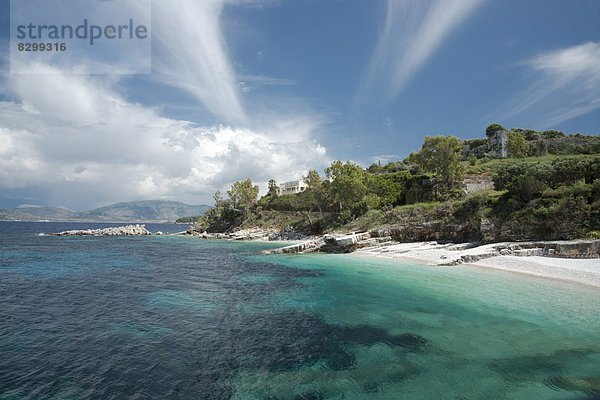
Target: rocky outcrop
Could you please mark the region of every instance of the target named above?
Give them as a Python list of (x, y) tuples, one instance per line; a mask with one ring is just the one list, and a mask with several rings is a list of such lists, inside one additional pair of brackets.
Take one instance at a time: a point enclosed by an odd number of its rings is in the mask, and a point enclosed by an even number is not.
[(238, 240), (251, 240), (274, 241), (293, 241), (306, 240), (310, 237), (291, 230), (287, 230), (256, 228), (242, 229), (227, 233), (209, 233), (197, 226), (193, 225), (187, 230), (187, 234), (204, 239)]
[(483, 259), (497, 256), (506, 255), (526, 257), (533, 256), (541, 256), (563, 258), (587, 259), (600, 258), (600, 240), (577, 240), (573, 241), (532, 242), (500, 243), (491, 246), (489, 251), (463, 255), (440, 265), (456, 265), (466, 263), (473, 263)]
[(574, 241), (565, 241), (543, 242), (543, 247), (541, 247), (542, 255), (566, 258), (600, 258), (600, 240), (576, 240)]
[(145, 227), (144, 225), (135, 224), (137, 225), (132, 225), (117, 227), (113, 227), (98, 229), (74, 230), (65, 231), (57, 233), (52, 233), (48, 235), (53, 236), (139, 236), (152, 235)]
[(372, 237), (370, 233), (366, 232), (357, 232), (359, 233), (340, 234), (336, 235), (332, 234), (310, 240), (297, 244), (273, 250), (268, 250), (263, 253), (269, 254), (290, 253), (307, 253), (314, 252), (337, 253), (350, 253), (360, 248), (381, 246), (392, 241), (392, 238), (388, 236), (380, 237)]
[(494, 183), (491, 175), (465, 175), (463, 183), (464, 190), (466, 194), (475, 193), (494, 189)]
[(346, 253), (354, 251), (358, 248), (359, 243), (360, 243), (371, 238), (371, 235), (367, 232), (361, 232), (357, 233), (352, 233), (344, 235), (328, 235), (324, 236), (324, 244), (320, 251), (331, 253)]
[(488, 134), (488, 151), (487, 155), (492, 158), (507, 158), (508, 154), (508, 131), (502, 128)]
[(317, 252), (322, 248), (325, 243), (322, 238), (315, 239), (292, 245), (272, 250), (266, 250), (262, 252), (265, 254), (295, 254)]

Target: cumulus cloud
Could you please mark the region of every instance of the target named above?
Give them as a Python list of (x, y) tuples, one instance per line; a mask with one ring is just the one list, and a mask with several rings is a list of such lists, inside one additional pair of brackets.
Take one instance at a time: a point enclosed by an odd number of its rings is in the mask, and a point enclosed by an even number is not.
[(541, 53), (521, 63), (532, 76), (531, 83), (518, 93), (496, 113), (498, 120), (526, 119), (529, 124), (542, 128), (552, 127), (560, 123), (600, 108), (600, 42), (589, 42), (583, 44)]
[[(297, 178), (311, 168), (325, 165), (327, 161), (326, 149), (306, 134), (306, 126), (298, 123), (276, 126), (261, 131), (225, 126), (204, 127), (189, 122), (162, 117), (156, 111), (126, 101), (105, 87), (98, 88), (98, 82), (80, 77), (70, 83), (74, 92), (79, 94), (80, 108), (68, 102), (52, 104), (29, 94), (29, 87), (40, 83), (30, 79), (28, 83), (14, 82), (23, 103), (0, 102), (0, 187), (8, 189), (36, 187), (55, 204), (61, 204), (76, 208), (82, 203), (92, 206), (128, 199), (173, 198), (195, 203), (208, 200), (215, 189), (225, 189), (234, 181), (250, 177), (263, 186), (271, 178), (282, 180)], [(70, 109), (75, 113), (81, 111), (81, 115), (71, 121), (65, 118)], [(86, 112), (89, 104), (95, 104), (103, 113)], [(55, 82), (45, 77), (43, 85), (47, 87), (60, 82), (63, 76)], [(288, 130), (288, 135), (277, 135), (282, 128)]]
[[(326, 149), (313, 139), (315, 131), (325, 122), (322, 117), (310, 113), (292, 112), (276, 115), (254, 113), (250, 119), (241, 101), (240, 88), (219, 26), (221, 11), (226, 4), (242, 4), (261, 5), (266, 1), (246, 0), (172, 0), (153, 3), (153, 39), (156, 46), (151, 79), (182, 89), (190, 94), (223, 124), (208, 126), (162, 115), (160, 110), (133, 102), (121, 94), (127, 83), (126, 77), (77, 74), (44, 64), (35, 65), (35, 75), (6, 75), (1, 78), (2, 92), (14, 101), (0, 101), (0, 191), (34, 194), (45, 203), (64, 205), (75, 209), (90, 208), (112, 202), (142, 199), (173, 199), (194, 203), (209, 202), (215, 190), (228, 188), (232, 182), (249, 177), (264, 187), (269, 179), (286, 180), (297, 179), (309, 169), (323, 167), (328, 162)], [(255, 85), (283, 85), (292, 82), (259, 76), (245, 77)]]
[(387, 0), (387, 5), (385, 21), (375, 50), (370, 63), (370, 67), (363, 88), (364, 92), (375, 87), (379, 89), (385, 88), (390, 98), (396, 97), (408, 82), (428, 60), (435, 52), (447, 37), (476, 10), (483, 0), (461, 0), (457, 1), (439, 0)]

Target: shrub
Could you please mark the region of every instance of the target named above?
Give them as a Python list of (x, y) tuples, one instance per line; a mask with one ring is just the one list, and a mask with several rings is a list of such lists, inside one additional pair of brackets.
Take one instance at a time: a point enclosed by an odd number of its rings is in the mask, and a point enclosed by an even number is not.
[(352, 212), (349, 210), (343, 210), (337, 217), (336, 222), (341, 225), (344, 225), (348, 223), (352, 220)]
[(477, 164), (477, 158), (474, 154), (470, 154), (468, 157), (468, 161), (471, 166), (476, 166)]
[(489, 125), (486, 129), (486, 135), (489, 136), (493, 135), (495, 132), (499, 131), (504, 130), (504, 127), (502, 125), (496, 123)]
[(589, 231), (584, 237), (587, 239), (600, 239), (600, 231)]

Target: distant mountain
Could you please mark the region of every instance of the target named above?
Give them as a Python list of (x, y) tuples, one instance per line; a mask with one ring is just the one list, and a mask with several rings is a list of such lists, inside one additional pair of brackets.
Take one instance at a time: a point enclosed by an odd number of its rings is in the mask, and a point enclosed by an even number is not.
[(150, 200), (115, 204), (93, 210), (82, 212), (77, 212), (58, 207), (44, 207), (25, 205), (8, 209), (0, 209), (0, 220), (43, 221), (62, 221), (107, 222), (172, 222), (182, 217), (189, 217), (203, 214), (210, 207), (205, 205), (189, 205), (184, 203), (173, 201)]
[(85, 219), (118, 221), (125, 220), (154, 221), (174, 221), (182, 217), (188, 217), (202, 214), (211, 207), (204, 205), (190, 205), (179, 202), (173, 201), (149, 200), (151, 201), (142, 201), (122, 203), (118, 203), (86, 212), (81, 214), (87, 218)]

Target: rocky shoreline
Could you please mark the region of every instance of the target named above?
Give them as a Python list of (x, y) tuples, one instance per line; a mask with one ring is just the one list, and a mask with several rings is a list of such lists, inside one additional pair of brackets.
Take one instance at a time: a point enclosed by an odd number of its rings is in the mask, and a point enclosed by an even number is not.
[[(352, 253), (356, 256), (374, 257), (395, 260), (400, 262), (444, 267), (462, 265), (473, 267), (502, 270), (507, 272), (538, 276), (544, 278), (566, 281), (587, 286), (600, 287), (600, 240), (506, 242), (486, 244), (471, 243), (407, 242), (396, 241), (392, 236), (380, 235), (378, 231), (366, 232), (353, 232), (345, 234), (331, 234), (309, 237), (290, 230), (265, 229), (257, 228), (239, 230), (228, 233), (207, 233), (192, 225), (188, 230), (170, 235), (182, 235), (209, 240), (214, 239), (240, 241), (245, 240), (295, 242), (282, 247), (263, 251), (264, 254), (348, 253)], [(99, 229), (73, 230), (50, 234), (50, 236), (143, 236), (152, 235), (143, 225), (124, 226)], [(161, 231), (153, 234), (162, 235)]]
[(498, 256), (516, 256), (520, 257), (535, 256), (540, 256), (561, 258), (584, 259), (600, 258), (600, 240), (544, 241), (516, 242), (508, 242), (488, 244), (467, 243), (453, 244), (446, 244), (435, 242), (425, 242), (403, 243), (395, 241), (389, 236), (381, 236), (367, 232), (353, 232), (348, 234), (338, 235), (327, 235), (277, 249), (264, 251), (266, 254), (303, 253), (317, 252), (330, 253), (350, 253), (358, 251), (363, 254), (371, 253), (381, 255), (402, 255), (418, 249), (423, 250), (423, 246), (441, 253), (438, 265), (448, 266), (476, 262), (483, 259)]
[(600, 288), (600, 240), (508, 242), (490, 244), (422, 242), (401, 243), (393, 240), (389, 237), (373, 237), (367, 233), (353, 233), (346, 235), (331, 235), (264, 252), (268, 254), (297, 254), (317, 252), (352, 253), (352, 257), (371, 257), (396, 261), (404, 264), (446, 267), (464, 265), (460, 268), (479, 268), (501, 270), (506, 272), (534, 276), (542, 278), (568, 282), (589, 287)]
[(244, 240), (267, 241), (306, 241), (312, 239), (310, 237), (292, 230), (287, 230), (254, 228), (238, 230), (228, 233), (209, 233), (193, 225), (188, 228), (187, 233), (185, 234), (204, 239), (236, 240), (237, 241)]
[[(496, 256), (535, 256), (580, 259), (589, 259), (600, 258), (600, 240), (545, 241), (507, 242), (487, 244), (467, 243), (453, 244), (455, 243), (419, 242), (405, 243), (396, 241), (391, 236), (381, 235), (379, 231), (365, 232), (352, 232), (344, 234), (329, 234), (321, 236), (307, 236), (288, 229), (273, 229), (253, 228), (237, 230), (227, 233), (208, 233), (193, 224), (185, 231), (173, 235), (187, 235), (209, 240), (214, 239), (241, 241), (245, 240), (262, 241), (291, 241), (298, 242), (280, 248), (264, 251), (265, 254), (297, 254), (318, 252), (327, 253), (348, 253), (373, 254), (381, 256), (404, 256), (418, 258), (420, 251), (427, 251), (429, 255), (433, 252), (439, 253), (439, 259), (433, 264), (443, 266), (449, 266), (467, 263), (473, 263)], [(144, 225), (137, 224), (118, 227), (111, 227), (99, 229), (72, 230), (47, 234), (51, 236), (144, 236), (153, 235)], [(161, 231), (154, 235), (162, 235)]]

